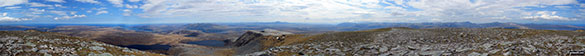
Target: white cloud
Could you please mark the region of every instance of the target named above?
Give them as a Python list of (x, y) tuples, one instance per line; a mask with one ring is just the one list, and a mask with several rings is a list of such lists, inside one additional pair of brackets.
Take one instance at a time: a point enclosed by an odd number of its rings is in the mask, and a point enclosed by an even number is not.
[(41, 9), (33, 8), (29, 8), (29, 11), (33, 14), (42, 14), (47, 10)]
[(44, 0), (47, 1), (52, 2), (65, 3), (65, 1), (63, 0)]
[(5, 7), (5, 9), (18, 9), (22, 7), (19, 6), (13, 6), (9, 7)]
[(21, 21), (30, 20), (32, 19), (22, 18), (16, 18), (4, 16), (5, 17), (0, 17), (0, 21)]
[(128, 8), (138, 8), (138, 6), (137, 5), (133, 5), (125, 4), (125, 7)]
[(95, 0), (74, 0), (79, 2), (88, 3), (99, 4), (101, 3)]
[(48, 11), (51, 13), (59, 15), (68, 15), (66, 11)]
[(141, 0), (127, 0), (130, 2), (139, 2)]
[(577, 19), (562, 17), (563, 16), (554, 15), (558, 12), (554, 11), (550, 12), (551, 11), (539, 11), (534, 14), (536, 16), (528, 16), (523, 18), (523, 19), (536, 20), (575, 20)]
[(567, 9), (572, 8), (569, 6), (555, 6), (556, 8)]
[[(287, 16), (307, 18), (313, 18), (317, 19), (328, 18), (338, 18), (359, 17), (364, 14), (375, 12), (369, 9), (364, 9), (360, 7), (371, 8), (383, 8), (379, 5), (375, 5), (379, 2), (377, 1), (356, 1), (353, 3), (354, 1), (328, 0), (293, 0), (271, 1), (232, 1), (212, 0), (204, 1), (182, 0), (176, 1), (154, 0), (146, 0), (144, 5), (140, 7), (145, 13), (141, 15), (145, 17), (149, 17), (164, 16), (162, 17), (171, 16), (189, 16), (193, 15), (202, 16), (210, 16), (214, 15), (223, 16)], [(362, 13), (366, 11), (368, 13)]]
[(103, 7), (101, 8), (92, 8), (92, 10), (104, 10), (108, 8)]
[(68, 14), (76, 14), (77, 12), (76, 11), (72, 11)]
[(64, 8), (68, 8), (64, 6), (59, 4), (54, 4), (55, 7)]
[(71, 16), (65, 16), (59, 17), (55, 17), (54, 20), (59, 20), (68, 19), (79, 18), (88, 17), (85, 15), (75, 15)]
[(499, 1), (489, 0), (477, 0), (474, 2), (467, 0), (454, 0), (448, 1), (428, 0), (421, 0), (417, 1), (411, 1), (404, 5), (410, 5), (415, 8), (421, 9), (426, 13), (421, 13), (423, 14), (430, 15), (437, 14), (437, 16), (479, 16), (483, 15), (490, 16), (497, 16), (503, 14), (514, 14), (512, 13), (506, 13), (509, 12), (524, 12), (517, 7), (521, 7), (533, 6), (548, 5), (555, 5), (568, 4), (575, 3), (575, 1), (573, 0), (541, 0), (537, 1), (527, 0), (503, 0)]
[(26, 3), (29, 1), (27, 0), (0, 0), (0, 7), (9, 6), (21, 4)]
[(100, 11), (95, 14), (98, 15), (108, 13), (108, 11)]
[(52, 5), (49, 5), (40, 3), (32, 2), (33, 3), (29, 3), (31, 7), (52, 7)]
[(123, 0), (106, 0), (113, 4), (115, 5), (113, 6), (119, 7), (123, 7), (124, 5), (123, 4)]
[(19, 21), (30, 20), (32, 19), (22, 18), (16, 18), (7, 16), (8, 13), (2, 13), (0, 16), (0, 21)]
[(124, 12), (123, 15), (126, 16), (131, 16), (132, 11), (128, 9), (124, 9), (123, 12)]
[(433, 18), (429, 21), (436, 22), (440, 22), (444, 20), (441, 19)]

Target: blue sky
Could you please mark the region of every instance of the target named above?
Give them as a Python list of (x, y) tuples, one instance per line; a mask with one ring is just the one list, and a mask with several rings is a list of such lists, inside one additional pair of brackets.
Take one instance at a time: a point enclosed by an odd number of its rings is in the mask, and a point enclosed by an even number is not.
[(330, 23), (353, 22), (410, 22), (414, 23), (421, 22), (464, 22), (466, 21), (478, 23), (501, 22), (536, 23), (552, 23), (575, 24), (583, 24), (585, 21), (585, 0), (0, 0), (0, 24), (51, 23), (94, 23), (117, 24), (125, 23), (130, 24), (159, 23), (194, 23), (217, 22), (272, 22), (277, 21), (303, 23)]

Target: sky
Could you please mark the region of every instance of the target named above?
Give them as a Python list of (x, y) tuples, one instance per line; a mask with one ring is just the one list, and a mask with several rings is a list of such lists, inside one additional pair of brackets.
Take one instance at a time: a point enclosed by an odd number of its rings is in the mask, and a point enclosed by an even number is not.
[(284, 22), (307, 23), (332, 23), (355, 22), (404, 22), (408, 23), (427, 22), (471, 22), (478, 23), (501, 22), (532, 23), (548, 23), (571, 24), (585, 24), (585, 0), (0, 0), (0, 24), (17, 24), (40, 23), (50, 24), (61, 23), (67, 23), (72, 24), (76, 23), (105, 24), (136, 24), (159, 23), (198, 23), (221, 22), (273, 22), (277, 21)]

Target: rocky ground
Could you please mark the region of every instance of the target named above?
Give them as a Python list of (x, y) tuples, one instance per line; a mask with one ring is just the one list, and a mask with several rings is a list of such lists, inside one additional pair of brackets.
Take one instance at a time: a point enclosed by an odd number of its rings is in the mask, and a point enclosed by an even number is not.
[(572, 51), (585, 51), (585, 32), (571, 31), (536, 30), (520, 29), (476, 29), (454, 28), (426, 29), (393, 28), (387, 28), (383, 29), (378, 29), (365, 31), (345, 32), (328, 33), (317, 35), (302, 37), (286, 37), (289, 38), (305, 38), (309, 40), (300, 40), (295, 43), (277, 46), (245, 55), (281, 55), (285, 56), (292, 55), (322, 55), (345, 56), (349, 55), (358, 56), (386, 56), (390, 55), (395, 56), (401, 56), (406, 55), (410, 56), (429, 55), (434, 56), (449, 55), (462, 56), (460, 55), (479, 56), (490, 56), (494, 55), (515, 56), (533, 55), (538, 56), (545, 56), (554, 55), (563, 56), (573, 54), (578, 52), (569, 52)]
[(83, 39), (76, 37), (71, 37), (66, 35), (55, 33), (44, 32), (32, 31), (0, 31), (0, 56), (39, 56), (43, 55), (46, 56), (51, 56), (55, 55), (60, 56), (164, 56), (164, 55), (153, 53), (146, 52), (138, 50), (120, 47), (113, 45), (103, 43), (87, 39)]

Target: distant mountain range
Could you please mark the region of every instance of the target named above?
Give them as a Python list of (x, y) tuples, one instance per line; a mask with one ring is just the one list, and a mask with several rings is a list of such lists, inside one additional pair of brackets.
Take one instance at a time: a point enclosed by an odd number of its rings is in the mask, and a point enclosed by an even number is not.
[(375, 29), (379, 28), (398, 27), (405, 27), (418, 29), (433, 28), (493, 28), (516, 29), (528, 29), (551, 30), (585, 30), (585, 25), (573, 24), (533, 24), (511, 23), (502, 23), (498, 22), (488, 23), (482, 23), (460, 22), (442, 22), (420, 23), (388, 23), (370, 22), (350, 23), (352, 22), (341, 23), (336, 25), (332, 24), (312, 24), (298, 23), (276, 22), (252, 22), (250, 23), (203, 23), (181, 24), (27, 24), (5, 25), (0, 25), (0, 30), (27, 30), (31, 29), (43, 31), (55, 28), (61, 26), (87, 26), (110, 27), (117, 27), (129, 30), (142, 31), (148, 32), (163, 33), (170, 33), (174, 31), (181, 30), (196, 30), (207, 33), (222, 33), (239, 32), (247, 30), (253, 30), (274, 29), (279, 30), (296, 33), (313, 33), (317, 32), (340, 31), (353, 31)]
[(360, 30), (375, 29), (379, 28), (398, 27), (404, 27), (421, 29), (428, 28), (495, 28), (514, 29), (530, 29), (549, 30), (581, 30), (585, 29), (585, 27), (581, 26), (569, 25), (564, 25), (544, 24), (530, 24), (510, 23), (501, 23), (497, 22), (489, 23), (480, 23), (462, 22), (447, 22), (443, 23), (341, 23), (336, 26), (342, 28), (339, 30)]

